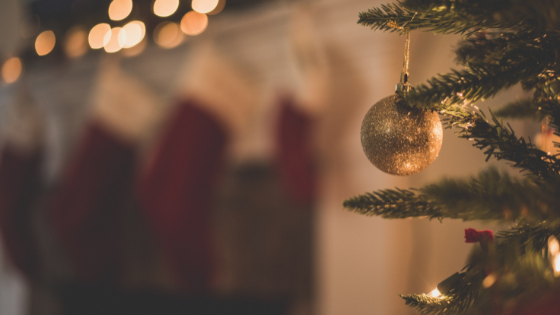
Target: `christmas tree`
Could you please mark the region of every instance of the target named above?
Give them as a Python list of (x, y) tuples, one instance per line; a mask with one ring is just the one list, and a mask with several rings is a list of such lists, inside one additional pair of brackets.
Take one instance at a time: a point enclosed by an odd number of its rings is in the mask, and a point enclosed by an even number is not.
[[(365, 194), (343, 201), (346, 208), (361, 214), (392, 219), (409, 218), (484, 220), (510, 224), (512, 229), (500, 232), (465, 230), (466, 242), (477, 243), (465, 267), (442, 281), (435, 290), (429, 293), (402, 296), (406, 304), (425, 314), (560, 314), (560, 301), (555, 298), (560, 292), (560, 252), (557, 238), (560, 234), (560, 157), (557, 143), (552, 147), (537, 146), (530, 138), (519, 137), (504, 119), (529, 119), (543, 122), (543, 136), (550, 130), (559, 137), (560, 113), (560, 2), (552, 0), (405, 0), (394, 4), (389, 4), (360, 13), (359, 23), (372, 29), (405, 34), (412, 30), (422, 30), (442, 34), (462, 34), (464, 38), (456, 49), (456, 62), (463, 67), (438, 76), (410, 89), (397, 89), (398, 95), (410, 109), (438, 112), (446, 128), (454, 128), (458, 137), (470, 141), (490, 159), (505, 160), (525, 176), (515, 177), (492, 167), (468, 179), (448, 179), (417, 189), (388, 189)], [(475, 104), (517, 84), (533, 96), (508, 103), (495, 112), (480, 110)]]

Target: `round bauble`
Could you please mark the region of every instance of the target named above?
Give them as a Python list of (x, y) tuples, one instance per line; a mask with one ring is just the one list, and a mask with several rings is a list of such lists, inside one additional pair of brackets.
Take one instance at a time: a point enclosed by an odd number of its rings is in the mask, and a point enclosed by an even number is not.
[(443, 136), (443, 128), (437, 113), (420, 109), (413, 109), (407, 106), (405, 102), (399, 95), (395, 94), (381, 100), (371, 107), (364, 118), (361, 129), (361, 140), (364, 151), (371, 163), (384, 172), (395, 175), (410, 175), (420, 172), (432, 163), (436, 158), (441, 148)]

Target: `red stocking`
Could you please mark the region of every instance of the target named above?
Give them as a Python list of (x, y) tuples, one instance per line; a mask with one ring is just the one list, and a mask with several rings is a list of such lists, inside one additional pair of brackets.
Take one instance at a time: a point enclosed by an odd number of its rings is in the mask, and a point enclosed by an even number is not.
[(40, 269), (37, 244), (35, 239), (31, 222), (31, 211), (36, 200), (41, 181), (40, 167), (41, 155), (37, 149), (32, 153), (25, 153), (12, 145), (8, 145), (1, 151), (0, 170), (0, 229), (6, 251), (16, 267), (27, 277), (35, 280), (39, 277)]
[(60, 183), (50, 201), (48, 209), (55, 232), (75, 270), (79, 281), (90, 283), (115, 283), (121, 268), (120, 254), (122, 250), (122, 222), (127, 200), (129, 200), (133, 174), (136, 160), (134, 146), (124, 141), (99, 123), (92, 123), (88, 128), (76, 153), (73, 157), (63, 175)]
[(277, 159), (277, 165), (284, 188), (295, 201), (304, 204), (308, 204), (312, 202), (315, 194), (315, 181), (313, 169), (311, 146), (312, 120), (307, 114), (295, 107), (293, 98), (285, 97), (281, 101), (281, 107), (276, 135), (277, 141), (276, 155)]
[(168, 260), (183, 289), (190, 293), (202, 293), (209, 289), (213, 271), (210, 211), (214, 194), (215, 180), (221, 165), (226, 139), (225, 131), (215, 118), (202, 109), (191, 98), (180, 105), (170, 121), (153, 161), (140, 185), (139, 198), (159, 246)]

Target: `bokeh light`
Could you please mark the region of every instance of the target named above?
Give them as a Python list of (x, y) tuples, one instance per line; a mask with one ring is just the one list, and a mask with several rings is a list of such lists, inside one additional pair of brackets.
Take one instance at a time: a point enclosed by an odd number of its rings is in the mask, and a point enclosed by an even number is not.
[(2, 74), (3, 80), (7, 83), (12, 83), (18, 80), (22, 72), (22, 63), (20, 59), (16, 57), (12, 57), (12, 58), (7, 59), (4, 63), (2, 67)]
[(560, 244), (555, 236), (550, 236), (548, 243), (549, 251), (552, 256), (555, 256), (559, 254), (560, 252)]
[(153, 10), (155, 15), (162, 17), (166, 17), (171, 15), (177, 11), (179, 4), (179, 0), (156, 0), (154, 3)]
[(108, 11), (109, 17), (111, 20), (118, 21), (125, 19), (130, 14), (132, 10), (133, 4), (132, 0), (113, 0), (110, 5)]
[(206, 14), (211, 15), (215, 15), (219, 13), (224, 9), (226, 4), (226, 0), (219, 0), (218, 5), (211, 11)]
[(117, 52), (123, 48), (127, 38), (126, 33), (121, 27), (116, 27), (111, 29), (112, 30), (105, 35), (104, 43), (105, 41), (106, 43), (104, 46), (105, 51), (109, 53), (113, 53)]
[(108, 43), (104, 41), (107, 33), (111, 32), (111, 28), (109, 24), (105, 23), (100, 23), (93, 27), (90, 32), (88, 38), (89, 44), (92, 49), (99, 49), (104, 47), (104, 46)]
[(163, 22), (158, 25), (154, 31), (154, 41), (160, 46), (167, 49), (175, 47), (182, 43), (184, 37), (182, 33), (178, 24), (171, 22)]
[(83, 27), (79, 26), (74, 26), (67, 31), (65, 37), (64, 46), (63, 46), (65, 54), (70, 57), (74, 58), (79, 57), (86, 53), (88, 48), (87, 39), (87, 32)]
[(497, 279), (495, 275), (496, 274), (490, 274), (483, 280), (483, 284), (482, 282), (484, 288), (489, 288), (494, 285)]
[(145, 26), (143, 22), (139, 21), (132, 21), (124, 26), (123, 29), (126, 33), (126, 41), (123, 48), (129, 48), (135, 46), (141, 42), (145, 35)]
[(429, 295), (434, 298), (440, 298), (442, 295), (438, 289), (436, 288), (430, 292)]
[(197, 35), (203, 32), (206, 28), (208, 24), (208, 19), (207, 15), (203, 13), (199, 13), (195, 11), (191, 11), (186, 13), (184, 17), (182, 18), (181, 23), (181, 29), (185, 34), (193, 36)]
[(55, 46), (56, 40), (56, 38), (54, 32), (50, 30), (48, 30), (39, 34), (36, 39), (35, 43), (35, 47), (36, 51), (39, 56), (43, 56), (46, 55), (52, 51)]
[(192, 0), (192, 9), (200, 13), (208, 13), (214, 10), (218, 5), (219, 0)]

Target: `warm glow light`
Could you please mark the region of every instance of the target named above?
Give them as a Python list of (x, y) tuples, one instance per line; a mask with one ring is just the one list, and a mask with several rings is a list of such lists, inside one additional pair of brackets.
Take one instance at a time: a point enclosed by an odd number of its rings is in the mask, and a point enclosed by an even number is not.
[(184, 17), (182, 18), (181, 23), (181, 29), (185, 34), (193, 36), (197, 35), (203, 32), (206, 28), (208, 24), (208, 17), (203, 13), (199, 13), (195, 11), (191, 11), (186, 13)]
[(179, 0), (156, 0), (154, 4), (153, 11), (154, 9), (154, 14), (161, 17), (166, 17), (171, 15), (176, 12), (177, 9), (179, 5)]
[(178, 23), (168, 22), (161, 22), (156, 28), (154, 32), (154, 41), (160, 46), (164, 48), (173, 48), (177, 46), (182, 43), (183, 39), (183, 34), (180, 30)]
[(118, 21), (122, 20), (129, 16), (132, 10), (133, 4), (132, 0), (113, 0), (110, 5), (109, 8), (108, 13), (111, 20)]
[(3, 80), (7, 83), (12, 83), (16, 81), (20, 76), (22, 72), (22, 63), (20, 59), (16, 57), (12, 57), (12, 58), (7, 59), (4, 63), (2, 67), (2, 74)]
[(436, 298), (438, 298), (442, 296), (442, 295), (438, 289), (436, 288), (428, 294), (431, 295), (429, 296)]
[(111, 29), (105, 36), (104, 42), (108, 42), (104, 47), (105, 51), (109, 53), (113, 53), (117, 52), (123, 48), (127, 38), (126, 31), (119, 27), (116, 27)]
[(219, 13), (224, 9), (226, 4), (226, 0), (219, 0), (218, 5), (211, 11), (206, 14), (211, 15), (215, 15)]
[(126, 35), (126, 40), (124, 46), (124, 48), (129, 48), (134, 46), (141, 42), (145, 35), (145, 24), (139, 21), (132, 21), (124, 26), (123, 29), (125, 31)]
[(560, 250), (560, 245), (558, 241), (555, 236), (550, 236), (549, 240), (548, 241), (548, 245), (549, 251), (552, 256), (555, 256), (559, 254)]
[(108, 12), (110, 20), (119, 21), (124, 19), (131, 13), (133, 5), (133, 4), (132, 0), (113, 0), (110, 5), (109, 8)]
[(147, 45), (147, 40), (145, 39), (138, 44), (130, 48), (127, 48), (122, 50), (122, 54), (126, 56), (127, 57), (131, 57), (136, 56), (142, 53), (146, 47)]
[(52, 51), (55, 46), (56, 40), (56, 39), (55, 35), (53, 31), (47, 30), (38, 35), (35, 42), (35, 47), (36, 51), (39, 56), (43, 56), (46, 55)]
[(218, 5), (219, 0), (192, 0), (192, 9), (200, 13), (208, 13), (214, 10)]
[(495, 275), (493, 274), (489, 274), (483, 281), (483, 287), (486, 288), (490, 288), (496, 281), (497, 280)]
[(93, 27), (90, 32), (88, 38), (89, 44), (92, 49), (99, 49), (104, 47), (108, 42), (109, 41), (105, 42), (106, 35), (111, 31), (111, 28), (109, 24), (104, 23), (100, 23)]
[(68, 30), (65, 36), (64, 51), (66, 55), (73, 58), (81, 56), (86, 53), (88, 47), (87, 44), (87, 34), (84, 28), (80, 26), (75, 26)]
[(560, 273), (560, 255), (556, 255), (554, 259), (554, 269), (556, 273)]

